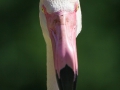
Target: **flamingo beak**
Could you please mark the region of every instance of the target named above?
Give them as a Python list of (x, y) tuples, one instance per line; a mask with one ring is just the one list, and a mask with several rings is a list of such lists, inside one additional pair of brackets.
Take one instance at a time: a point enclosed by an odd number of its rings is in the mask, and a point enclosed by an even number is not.
[(46, 12), (45, 14), (47, 23), (47, 26), (49, 33), (52, 45), (53, 51), (54, 63), (56, 74), (57, 79), (59, 88), (61, 90), (75, 90), (76, 88), (76, 81), (78, 73), (78, 64), (77, 59), (76, 42), (76, 31), (77, 26), (76, 13), (75, 11), (71, 12), (61, 11), (53, 13), (50, 14)]

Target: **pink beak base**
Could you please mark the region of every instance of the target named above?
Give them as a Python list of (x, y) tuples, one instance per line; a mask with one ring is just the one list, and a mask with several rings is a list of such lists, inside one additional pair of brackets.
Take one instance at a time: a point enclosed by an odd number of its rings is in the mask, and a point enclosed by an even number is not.
[(58, 84), (60, 90), (75, 90), (76, 84), (76, 80), (78, 73), (78, 64), (77, 59), (76, 42), (76, 31), (77, 25), (76, 14), (76, 10), (72, 12), (61, 11), (49, 14), (46, 10), (47, 9), (43, 6), (46, 19), (47, 23), (47, 26), (51, 40), (52, 44), (54, 60), (54, 62)]

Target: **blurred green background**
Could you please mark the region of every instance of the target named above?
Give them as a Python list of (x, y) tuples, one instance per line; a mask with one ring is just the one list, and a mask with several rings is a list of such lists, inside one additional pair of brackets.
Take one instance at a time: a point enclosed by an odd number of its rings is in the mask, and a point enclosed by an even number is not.
[[(46, 90), (46, 48), (39, 22), (39, 0), (0, 0), (0, 90)], [(120, 0), (81, 0), (82, 17), (83, 25), (82, 31), (77, 39), (77, 45), (79, 64), (79, 74), (77, 86), (77, 90), (120, 90), (120, 55), (119, 57), (120, 51), (120, 39), (119, 41), (120, 33)]]

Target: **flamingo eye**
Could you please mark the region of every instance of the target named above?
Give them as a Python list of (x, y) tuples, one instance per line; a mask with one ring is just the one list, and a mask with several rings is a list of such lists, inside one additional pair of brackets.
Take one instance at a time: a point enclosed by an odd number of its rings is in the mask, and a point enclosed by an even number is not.
[(44, 9), (42, 7), (42, 11), (44, 14)]
[(76, 12), (79, 8), (79, 5), (77, 5), (76, 10)]
[(77, 3), (75, 6), (75, 11), (77, 12), (79, 8), (79, 5)]
[(79, 5), (78, 4), (77, 11), (79, 9)]

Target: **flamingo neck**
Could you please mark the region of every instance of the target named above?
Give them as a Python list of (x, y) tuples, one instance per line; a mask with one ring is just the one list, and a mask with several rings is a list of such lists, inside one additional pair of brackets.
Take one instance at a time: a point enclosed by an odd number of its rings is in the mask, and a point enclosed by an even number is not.
[(51, 42), (48, 43), (47, 41), (47, 90), (59, 90), (58, 87), (56, 79), (56, 75), (54, 65), (53, 54)]

